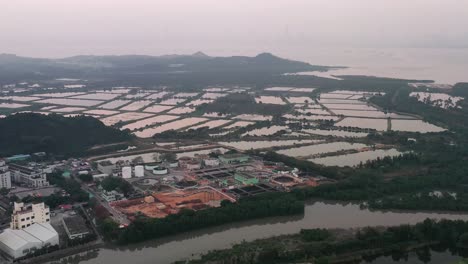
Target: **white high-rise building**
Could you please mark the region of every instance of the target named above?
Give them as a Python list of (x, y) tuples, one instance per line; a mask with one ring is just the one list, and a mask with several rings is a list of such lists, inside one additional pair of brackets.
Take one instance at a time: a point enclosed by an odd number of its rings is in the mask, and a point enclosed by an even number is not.
[(0, 159), (0, 189), (3, 188), (10, 189), (11, 187), (11, 174), (5, 161), (2, 159)]
[(50, 223), (50, 209), (43, 203), (32, 204), (24, 206), (24, 203), (16, 203), (15, 201), (13, 213), (11, 217), (11, 221), (10, 225), (11, 229), (22, 229), (30, 226), (35, 223)]
[(20, 183), (24, 184), (30, 187), (36, 188), (49, 186), (49, 182), (47, 181), (46, 174), (43, 169), (33, 168), (27, 167), (12, 163), (10, 163), (9, 168), (13, 182)]

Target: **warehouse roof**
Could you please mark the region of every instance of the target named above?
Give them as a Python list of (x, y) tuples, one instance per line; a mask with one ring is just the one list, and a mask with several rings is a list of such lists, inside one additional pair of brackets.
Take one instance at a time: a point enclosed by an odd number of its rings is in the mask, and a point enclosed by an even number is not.
[(58, 234), (52, 226), (48, 223), (36, 223), (24, 229), (23, 230), (34, 236), (42, 241), (47, 241), (58, 235)]
[(38, 243), (45, 242), (49, 240), (58, 235), (54, 228), (48, 223), (40, 224), (42, 223), (36, 223), (22, 230), (5, 229), (3, 233), (0, 234), (0, 242), (12, 249), (15, 250), (19, 249), (29, 243)]
[(33, 236), (27, 233), (22, 230), (17, 230), (7, 229), (1, 234), (0, 235), (0, 242), (12, 249), (15, 250), (21, 249), (21, 248), (29, 243), (38, 243), (42, 242)]

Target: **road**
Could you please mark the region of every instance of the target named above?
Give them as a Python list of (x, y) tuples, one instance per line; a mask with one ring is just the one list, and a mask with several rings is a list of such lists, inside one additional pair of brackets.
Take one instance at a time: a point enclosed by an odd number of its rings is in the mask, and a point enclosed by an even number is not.
[(113, 220), (120, 224), (126, 225), (130, 224), (130, 220), (123, 214), (117, 210), (110, 206), (108, 202), (102, 199), (100, 195), (95, 191), (87, 186), (86, 184), (82, 184), (82, 189), (90, 193), (96, 198), (97, 202), (109, 211)]
[(95, 156), (88, 157), (87, 160), (90, 161), (94, 161), (115, 157), (135, 155), (148, 153), (155, 152), (170, 152), (175, 153), (188, 152), (217, 148), (222, 147), (228, 149), (234, 149), (233, 147), (221, 145), (216, 143), (210, 142), (210, 144), (208, 144), (191, 148), (187, 148), (171, 149), (159, 146), (157, 146), (145, 149), (135, 150), (123, 152), (113, 153)]

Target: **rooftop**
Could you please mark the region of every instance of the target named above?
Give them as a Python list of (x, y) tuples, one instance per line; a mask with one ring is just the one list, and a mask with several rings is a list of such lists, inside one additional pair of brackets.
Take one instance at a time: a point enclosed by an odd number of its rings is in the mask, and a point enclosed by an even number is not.
[(248, 157), (248, 155), (241, 153), (235, 153), (231, 154), (227, 154), (220, 156), (220, 158), (231, 159), (237, 158), (241, 158)]
[(0, 243), (2, 243), (6, 246), (14, 250), (20, 249), (20, 248), (29, 243), (39, 243), (42, 241), (47, 241), (58, 235), (54, 228), (48, 223), (36, 223), (21, 230), (14, 230), (7, 228), (4, 232), (0, 234)]
[(20, 171), (21, 173), (30, 174), (40, 173), (40, 171), (36, 170), (23, 166), (17, 164), (11, 163), (9, 166), (10, 170), (16, 171)]
[(88, 227), (87, 227), (85, 222), (82, 217), (77, 215), (77, 216), (68, 217), (64, 217), (63, 220), (64, 223), (66, 227), (71, 235), (75, 234), (79, 234), (88, 233), (89, 231)]
[(107, 160), (106, 160), (99, 162), (99, 165), (104, 166), (108, 166), (113, 165), (111, 161)]

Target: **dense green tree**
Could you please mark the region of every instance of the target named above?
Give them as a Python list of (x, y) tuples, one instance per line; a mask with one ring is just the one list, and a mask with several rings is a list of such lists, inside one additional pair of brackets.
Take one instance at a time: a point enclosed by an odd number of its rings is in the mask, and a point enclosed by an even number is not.
[(296, 199), (295, 196), (287, 193), (269, 193), (252, 197), (244, 198), (236, 203), (230, 203), (224, 202), (221, 207), (215, 208), (211, 208), (198, 211), (194, 211), (186, 209), (181, 210), (178, 214), (170, 215), (161, 219), (138, 219), (130, 224), (127, 228), (123, 230), (119, 237), (119, 243), (132, 243), (139, 242), (144, 240), (157, 238), (182, 232), (233, 222), (265, 217), (287, 215), (303, 213), (304, 207), (303, 201)]
[(45, 115), (30, 113), (21, 113), (8, 116), (0, 120), (0, 156), (4, 156), (22, 153), (26, 153), (45, 152), (58, 155), (83, 155), (90, 148), (96, 145), (126, 141), (130, 139), (130, 135), (126, 132), (106, 126), (97, 119), (85, 116), (80, 116), (67, 118), (56, 114)]
[(100, 183), (101, 186), (104, 190), (109, 191), (118, 190), (124, 194), (126, 196), (127, 196), (133, 191), (133, 187), (130, 183), (123, 179), (119, 177), (108, 176), (103, 179)]

